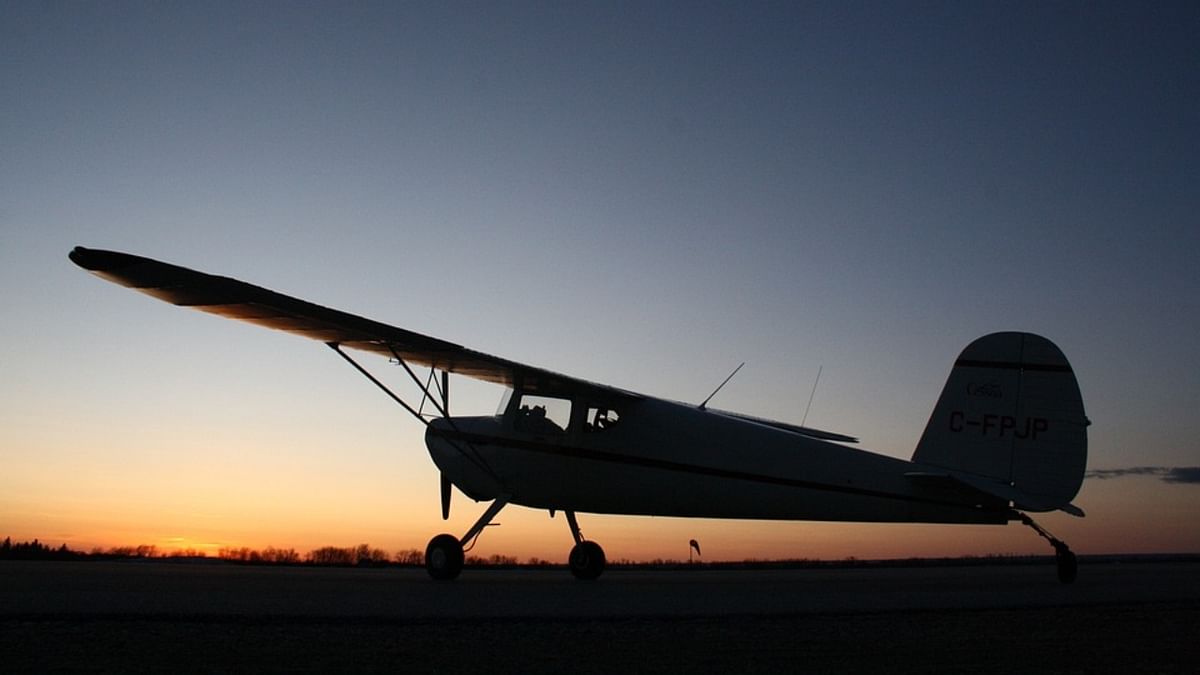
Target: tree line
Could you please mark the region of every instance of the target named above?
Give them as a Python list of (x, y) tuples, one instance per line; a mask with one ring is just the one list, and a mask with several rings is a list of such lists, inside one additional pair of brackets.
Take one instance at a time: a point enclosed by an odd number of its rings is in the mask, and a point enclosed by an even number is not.
[(31, 560), (35, 559), (56, 560), (68, 560), (83, 557), (81, 553), (68, 549), (65, 543), (58, 548), (53, 548), (42, 543), (37, 539), (27, 542), (12, 542), (10, 537), (6, 537), (0, 545), (0, 559)]
[[(393, 565), (404, 566), (424, 566), (424, 552), (417, 549), (405, 549), (392, 553), (365, 543), (348, 547), (326, 546), (302, 553), (293, 548), (277, 548), (270, 546), (260, 550), (247, 547), (221, 547), (214, 559), (236, 563), (258, 565), (303, 565), (372, 567)], [(164, 559), (169, 560), (211, 558), (205, 551), (190, 548), (164, 551), (153, 545), (121, 546), (93, 549), (87, 553), (67, 548), (65, 543), (56, 549), (35, 539), (27, 542), (14, 542), (7, 536), (0, 545), (0, 559), (23, 560), (45, 560)], [(516, 557), (494, 554), (488, 557), (469, 556), (465, 562), (469, 565), (515, 566), (520, 564)], [(549, 564), (534, 557), (526, 564)]]
[[(424, 565), (424, 552), (417, 549), (405, 549), (393, 553), (365, 544), (348, 547), (325, 546), (302, 554), (294, 549), (267, 547), (261, 550), (244, 547), (219, 548), (216, 557), (196, 549), (179, 549), (166, 552), (153, 545), (123, 546), (93, 549), (87, 553), (69, 549), (65, 543), (56, 547), (38, 541), (14, 542), (8, 536), (0, 544), (0, 560), (112, 560), (135, 559), (184, 560), (203, 559), (250, 565), (296, 565), (377, 567), (388, 566), (420, 567)], [(840, 559), (748, 559), (740, 561), (692, 561), (656, 558), (652, 560), (635, 561), (623, 558), (610, 560), (608, 564), (613, 568), (657, 569), (778, 569), (844, 567), (910, 567), (1015, 564), (1042, 564), (1053, 556), (1013, 554), (992, 554), (949, 557), (861, 560), (851, 556)], [(489, 556), (468, 556), (464, 564), (471, 566), (557, 568), (563, 564), (534, 557), (523, 561), (514, 556), (493, 554)], [(1127, 555), (1087, 556), (1095, 560), (1164, 560), (1198, 562), (1200, 558), (1197, 554)]]

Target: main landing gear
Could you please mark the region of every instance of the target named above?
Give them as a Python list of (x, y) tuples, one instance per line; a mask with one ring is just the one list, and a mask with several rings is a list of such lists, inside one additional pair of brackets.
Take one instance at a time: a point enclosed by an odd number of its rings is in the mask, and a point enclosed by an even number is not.
[(606, 567), (606, 559), (602, 548), (596, 542), (583, 539), (574, 511), (566, 511), (566, 516), (575, 544), (570, 552), (568, 560), (571, 573), (579, 580), (593, 580), (599, 577)]
[(485, 512), (460, 540), (452, 535), (443, 533), (436, 536), (428, 543), (425, 556), (425, 565), (428, 573), (434, 580), (452, 580), (458, 577), (463, 567), (465, 558), (464, 544), (470, 545), (508, 502), (507, 498), (502, 497), (495, 500)]
[(1077, 575), (1077, 559), (1075, 554), (1071, 551), (1066, 543), (1058, 539), (1036, 523), (1027, 514), (1017, 511), (1012, 512), (1015, 519), (1032, 528), (1043, 538), (1050, 542), (1056, 552), (1056, 563), (1058, 579), (1062, 584), (1069, 584), (1075, 582)]
[[(456, 579), (461, 572), (465, 561), (464, 544), (470, 546), (483, 530), (508, 502), (508, 498), (497, 498), (461, 539), (445, 533), (435, 536), (428, 544), (425, 555), (425, 565), (428, 573), (434, 580), (445, 581)], [(602, 548), (595, 542), (583, 539), (574, 511), (567, 511), (566, 516), (575, 544), (568, 557), (570, 571), (579, 580), (595, 580), (605, 570), (606, 558)]]

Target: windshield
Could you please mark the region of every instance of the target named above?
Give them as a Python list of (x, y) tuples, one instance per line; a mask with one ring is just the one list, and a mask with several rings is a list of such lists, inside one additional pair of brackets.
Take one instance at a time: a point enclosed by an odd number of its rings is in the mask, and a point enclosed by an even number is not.
[(514, 392), (512, 389), (505, 389), (495, 414), (496, 417), (502, 417), (507, 410), (513, 396)]

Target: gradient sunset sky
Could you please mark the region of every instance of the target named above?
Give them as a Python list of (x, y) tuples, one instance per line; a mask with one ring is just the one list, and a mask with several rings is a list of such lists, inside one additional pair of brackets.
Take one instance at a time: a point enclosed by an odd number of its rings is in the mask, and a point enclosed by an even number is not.
[[(1074, 365), (1091, 421), (1089, 469), (1115, 471), (1087, 481), (1075, 501), (1089, 516), (1045, 515), (1040, 521), (1082, 553), (1200, 551), (1200, 473), (1170, 470), (1200, 466), (1197, 419), (1200, 403), (1200, 5), (1194, 2), (866, 3), (784, 3), (107, 3), (3, 2), (0, 10), (0, 535), (83, 548), (135, 543), (177, 548), (351, 545), (422, 549), (433, 533), (462, 533), (484, 508), (457, 494), (451, 523), (440, 522), (436, 476), (418, 425), (321, 344), (167, 305), (88, 276), (65, 257), (74, 245), (121, 250), (228, 276), (534, 365), (671, 399), (699, 402), (742, 360), (747, 363), (713, 405), (799, 423), (819, 367), (823, 371), (807, 424), (859, 436), (865, 449), (909, 458), (958, 351), (979, 334), (1024, 329), (1055, 340)], [(688, 539), (699, 539), (707, 559), (1050, 553), (1028, 528), (699, 521), (581, 515), (582, 529), (614, 558), (686, 557)], [(562, 516), (509, 507), (473, 551), (564, 560), (571, 540)], [(456, 413), (492, 412), (501, 390), (456, 379)], [(376, 373), (400, 385), (404, 373), (367, 356)]]

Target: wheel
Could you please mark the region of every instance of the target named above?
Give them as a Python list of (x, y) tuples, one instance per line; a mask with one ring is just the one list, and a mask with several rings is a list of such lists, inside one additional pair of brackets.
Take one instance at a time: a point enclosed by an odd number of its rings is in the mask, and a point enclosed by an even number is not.
[(582, 541), (573, 547), (569, 556), (569, 566), (572, 573), (579, 580), (593, 580), (600, 576), (605, 567), (606, 561), (602, 548), (596, 543), (592, 541)]
[(430, 541), (427, 547), (425, 555), (425, 565), (428, 573), (434, 580), (452, 580), (458, 577), (462, 569), (464, 561), (464, 554), (462, 546), (457, 538), (449, 534), (439, 534)]
[(1064, 584), (1069, 584), (1074, 582), (1077, 576), (1077, 561), (1076, 556), (1071, 550), (1064, 548), (1058, 551), (1056, 557), (1058, 579)]

